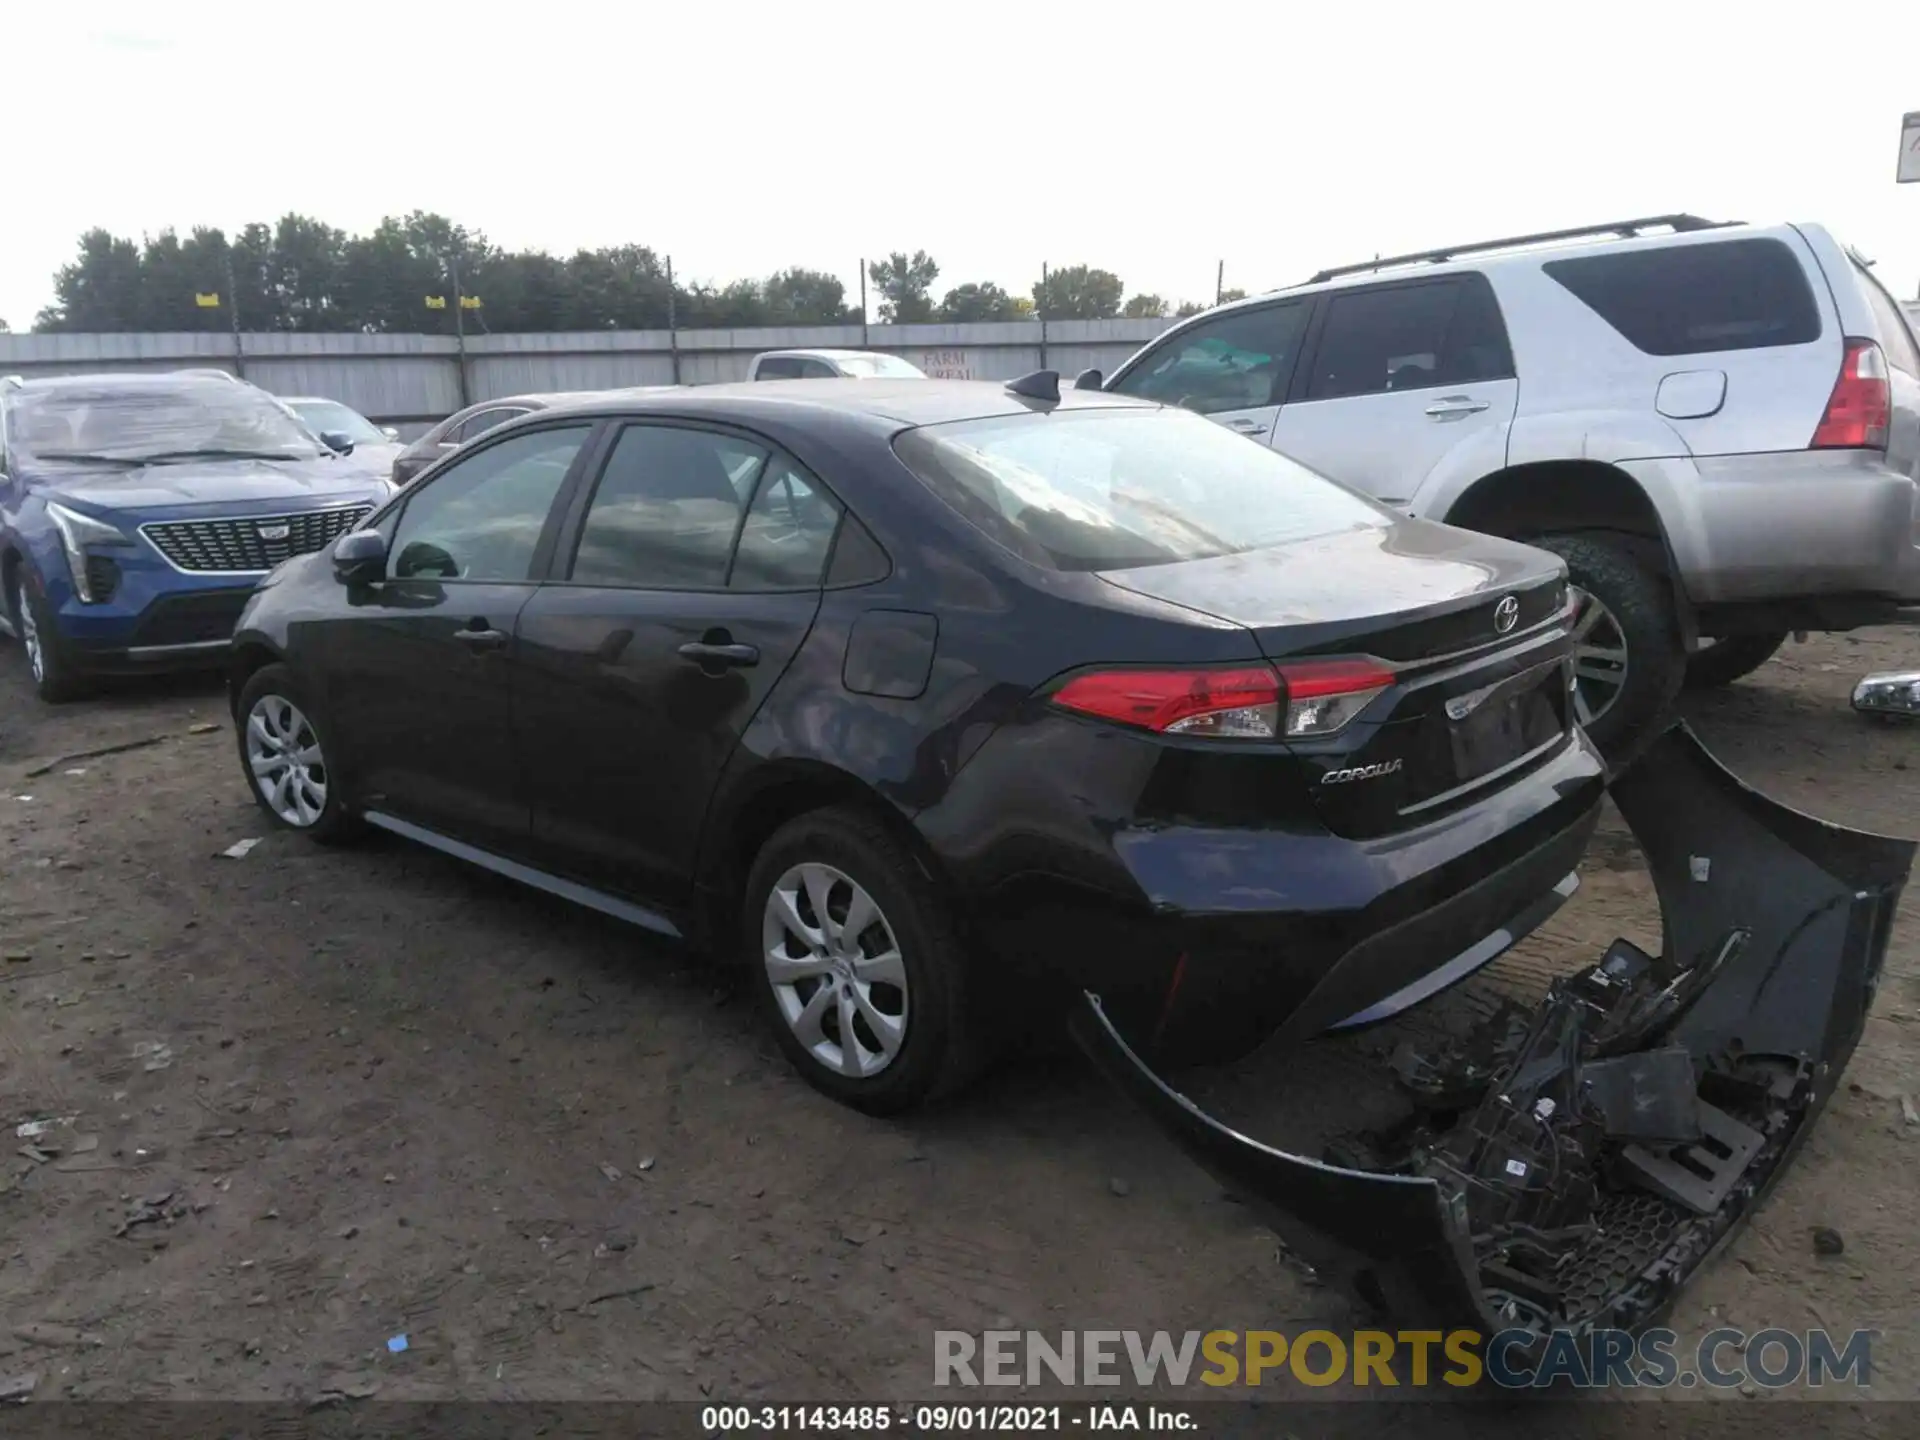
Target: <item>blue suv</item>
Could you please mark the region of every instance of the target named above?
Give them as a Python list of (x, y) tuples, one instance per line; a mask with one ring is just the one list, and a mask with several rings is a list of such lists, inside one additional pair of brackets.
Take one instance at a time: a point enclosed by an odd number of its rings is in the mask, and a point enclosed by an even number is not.
[(346, 437), (317, 437), (263, 391), (218, 371), (0, 379), (0, 624), (22, 642), (39, 695), (48, 702), (72, 698), (97, 674), (219, 666), (248, 595), (260, 577), (291, 556), (318, 550), (355, 527), (394, 492), (389, 484), (342, 460)]

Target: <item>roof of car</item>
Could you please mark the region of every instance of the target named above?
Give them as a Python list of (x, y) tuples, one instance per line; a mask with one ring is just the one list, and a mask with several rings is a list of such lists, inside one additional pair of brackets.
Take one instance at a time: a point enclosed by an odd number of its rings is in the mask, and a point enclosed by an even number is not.
[(755, 358), (783, 357), (837, 359), (862, 357), (897, 358), (882, 352), (867, 350), (839, 348), (817, 348), (801, 347), (776, 349), (762, 352)]
[(1021, 413), (1039, 408), (1070, 410), (1150, 408), (1137, 398), (1071, 388), (1071, 383), (1063, 384), (1057, 404), (1015, 395), (1001, 382), (949, 380), (854, 380), (836, 378), (787, 381), (776, 387), (747, 382), (592, 394), (573, 398), (564, 408), (577, 413), (662, 413), (694, 418), (790, 418), (809, 411), (865, 416), (902, 428)]

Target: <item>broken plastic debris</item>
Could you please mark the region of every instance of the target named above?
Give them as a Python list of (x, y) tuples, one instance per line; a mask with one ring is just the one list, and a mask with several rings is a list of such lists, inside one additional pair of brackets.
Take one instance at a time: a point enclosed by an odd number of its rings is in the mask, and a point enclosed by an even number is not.
[(219, 853), (221, 857), (238, 859), (245, 858), (260, 842), (260, 837), (250, 837), (236, 842)]
[(409, 1347), (408, 1337), (403, 1333), (389, 1338), (387, 1342), (387, 1348), (390, 1353), (401, 1353), (406, 1351)]
[(622, 1177), (622, 1173), (618, 1168), (607, 1162), (600, 1162), (599, 1168), (604, 1177), (610, 1181), (619, 1181)]
[(63, 772), (66, 776), (73, 777), (78, 777), (83, 776), (88, 772), (84, 767), (68, 768)]
[(652, 1170), (655, 1164), (655, 1158), (651, 1156), (646, 1156), (638, 1162), (637, 1169), (643, 1172)]
[(188, 726), (188, 734), (201, 734), (212, 733), (219, 729), (218, 725), (212, 722), (200, 722)]
[(1711, 861), (1710, 857), (1700, 856), (1689, 856), (1689, 867), (1691, 878), (1696, 882), (1705, 883), (1710, 879)]
[(143, 1069), (147, 1071), (156, 1071), (168, 1068), (174, 1059), (169, 1045), (158, 1042), (140, 1042), (133, 1045), (132, 1058), (144, 1061)]
[(18, 802), (31, 802), (34, 797), (30, 794), (22, 794), (15, 797)]

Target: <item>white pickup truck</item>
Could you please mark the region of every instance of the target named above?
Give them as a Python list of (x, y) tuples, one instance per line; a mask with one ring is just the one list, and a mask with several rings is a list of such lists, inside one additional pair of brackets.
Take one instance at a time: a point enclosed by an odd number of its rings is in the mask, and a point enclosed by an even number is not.
[(747, 378), (752, 381), (806, 378), (927, 379), (924, 371), (900, 357), (879, 352), (833, 349), (791, 349), (764, 352), (753, 357)]

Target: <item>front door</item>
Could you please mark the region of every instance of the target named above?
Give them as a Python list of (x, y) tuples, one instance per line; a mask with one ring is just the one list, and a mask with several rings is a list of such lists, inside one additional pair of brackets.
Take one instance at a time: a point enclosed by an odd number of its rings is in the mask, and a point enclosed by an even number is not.
[(1333, 292), (1323, 297), (1302, 369), (1272, 431), (1271, 445), (1297, 461), (1388, 503), (1404, 503), (1416, 494), (1422, 481), (1451, 457), (1478, 476), (1505, 464), (1507, 437), (1517, 403), (1518, 387), (1498, 303), (1485, 278), (1475, 274)]
[(818, 482), (780, 452), (737, 432), (650, 422), (623, 428), (591, 493), (584, 490), (560, 541), (562, 561), (521, 613), (517, 637), (522, 679), (515, 704), (539, 863), (583, 882), (672, 910), (685, 901), (711, 795), (740, 736), (805, 639), (819, 605), (822, 576), (840, 511)]
[(1309, 312), (1307, 301), (1295, 300), (1224, 312), (1173, 332), (1114, 378), (1108, 390), (1194, 410), (1239, 433), (1261, 442), (1269, 440), (1294, 369)]
[(314, 645), (330, 718), (347, 757), (357, 804), (502, 853), (525, 853), (530, 813), (516, 761), (512, 724), (517, 619), (532, 595), (544, 537), (557, 527), (555, 502), (592, 429), (578, 422), (523, 432), (477, 448), (434, 475), (408, 500), (390, 530), (388, 578), (350, 593), (350, 619), (329, 623)]

